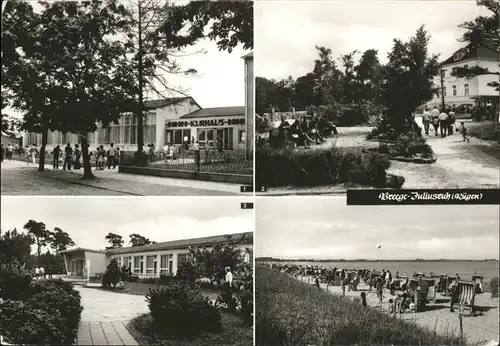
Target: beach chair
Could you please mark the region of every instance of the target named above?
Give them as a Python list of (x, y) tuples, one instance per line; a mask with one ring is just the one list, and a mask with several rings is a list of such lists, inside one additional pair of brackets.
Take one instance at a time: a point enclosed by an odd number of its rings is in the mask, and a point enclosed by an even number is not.
[(426, 311), (425, 310), (427, 303), (427, 298), (429, 290), (429, 286), (426, 281), (422, 280), (422, 277), (416, 278), (410, 278), (408, 284), (409, 288), (414, 291), (414, 301), (416, 308), (416, 312)]
[(473, 315), (475, 310), (475, 304), (476, 286), (475, 282), (471, 281), (457, 281), (459, 294), (457, 303), (459, 304), (459, 311), (462, 315), (467, 309), (470, 315)]
[(428, 285), (427, 298), (427, 302), (430, 302), (435, 303), (436, 299), (437, 280), (433, 277), (422, 277), (421, 280), (426, 282)]

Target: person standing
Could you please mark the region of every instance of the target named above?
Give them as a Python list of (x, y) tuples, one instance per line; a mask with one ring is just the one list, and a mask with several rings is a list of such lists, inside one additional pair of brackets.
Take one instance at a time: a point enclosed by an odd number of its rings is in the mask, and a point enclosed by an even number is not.
[(434, 107), (430, 113), (432, 122), (434, 128), (435, 134), (435, 136), (438, 136), (439, 122), (439, 114), (440, 114), (436, 107)]
[(108, 152), (108, 169), (111, 169), (111, 164), (113, 165), (113, 169), (116, 168), (116, 150), (113, 142), (111, 142), (109, 151)]
[(67, 170), (66, 169), (67, 166), (68, 170), (72, 170), (71, 169), (73, 150), (68, 142), (67, 145), (65, 148), (65, 156), (63, 166), (63, 170)]
[(456, 122), (455, 113), (454, 111), (450, 111), (448, 115), (448, 135), (452, 135), (454, 130), (453, 131), (455, 123)]
[(78, 144), (75, 144), (74, 155), (74, 169), (78, 170), (81, 168), (80, 159), (81, 155), (81, 151)]
[(60, 145), (58, 145), (54, 148), (53, 153), (53, 169), (59, 169), (59, 159), (61, 155), (61, 150)]
[(422, 115), (422, 120), (424, 127), (425, 134), (428, 136), (429, 134), (429, 130), (431, 118), (431, 116), (430, 112), (426, 109), (424, 109), (423, 116)]
[(9, 143), (7, 147), (7, 159), (8, 157), (9, 161), (11, 161), (13, 154), (13, 148), (12, 144)]
[(38, 151), (36, 146), (34, 144), (31, 149), (31, 157), (33, 165), (36, 165), (36, 161), (37, 151)]
[(443, 110), (443, 112), (439, 115), (439, 119), (440, 133), (442, 138), (446, 137), (446, 136), (448, 129), (448, 117), (447, 113)]

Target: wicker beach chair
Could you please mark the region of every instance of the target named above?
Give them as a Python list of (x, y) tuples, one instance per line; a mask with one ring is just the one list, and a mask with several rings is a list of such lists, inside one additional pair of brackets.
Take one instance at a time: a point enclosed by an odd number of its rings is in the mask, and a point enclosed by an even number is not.
[(435, 277), (422, 277), (421, 280), (425, 281), (428, 285), (427, 298), (427, 302), (430, 302), (435, 303), (436, 299), (437, 281)]
[(459, 294), (457, 303), (459, 304), (459, 313), (464, 314), (468, 309), (469, 315), (474, 315), (475, 307), (476, 283), (472, 281), (457, 281)]

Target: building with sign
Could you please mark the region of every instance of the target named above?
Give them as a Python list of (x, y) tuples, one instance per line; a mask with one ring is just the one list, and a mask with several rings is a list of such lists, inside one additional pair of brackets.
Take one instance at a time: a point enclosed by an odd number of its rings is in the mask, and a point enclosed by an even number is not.
[[(202, 146), (217, 148), (217, 143), (222, 144), (223, 150), (242, 150), (249, 155), (253, 152), (254, 100), (253, 52), (242, 57), (244, 61), (245, 106), (227, 107), (203, 108), (191, 97), (178, 97), (144, 101), (146, 111), (143, 124), (144, 145), (153, 144), (157, 150), (162, 151), (165, 145), (181, 146), (186, 141), (191, 144), (197, 141)], [(111, 143), (125, 151), (137, 151), (137, 117), (131, 113), (124, 113), (120, 118), (117, 124), (112, 124), (105, 128), (99, 125), (96, 132), (86, 134), (91, 150), (101, 145), (107, 146)], [(48, 137), (47, 150), (50, 151), (57, 145), (75, 144), (80, 143), (80, 136), (72, 133), (62, 133), (58, 131), (50, 131)], [(23, 145), (32, 145), (41, 146), (42, 135), (37, 133), (23, 133)]]
[(205, 108), (199, 109), (177, 118), (166, 121), (166, 142), (175, 145), (181, 145), (187, 137), (189, 142), (196, 141), (209, 147), (216, 148), (218, 142), (222, 142), (222, 146), (224, 150), (230, 150), (237, 149), (244, 150), (246, 143), (246, 130), (245, 107), (242, 106), (238, 107), (227, 107)]
[(64, 259), (66, 271), (67, 275), (80, 276), (85, 276), (87, 272), (91, 277), (104, 272), (111, 259), (116, 259), (120, 267), (125, 266), (130, 268), (131, 272), (141, 278), (150, 277), (157, 277), (162, 274), (168, 274), (175, 275), (180, 263), (188, 258), (191, 247), (201, 247), (210, 249), (216, 244), (223, 244), (235, 241), (241, 252), (242, 257), (247, 264), (253, 261), (253, 232), (246, 232), (229, 235), (222, 235), (157, 243), (143, 246), (127, 247), (104, 250), (96, 250), (80, 248), (70, 249), (62, 252)]

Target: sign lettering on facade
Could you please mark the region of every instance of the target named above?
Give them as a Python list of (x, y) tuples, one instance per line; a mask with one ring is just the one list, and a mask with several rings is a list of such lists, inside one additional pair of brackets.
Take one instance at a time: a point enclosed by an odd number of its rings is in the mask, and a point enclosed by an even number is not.
[(230, 125), (245, 125), (245, 121), (244, 117), (239, 119), (220, 119), (202, 120), (180, 121), (170, 121), (166, 123), (166, 128), (185, 127), (208, 127), (215, 126), (220, 127)]

